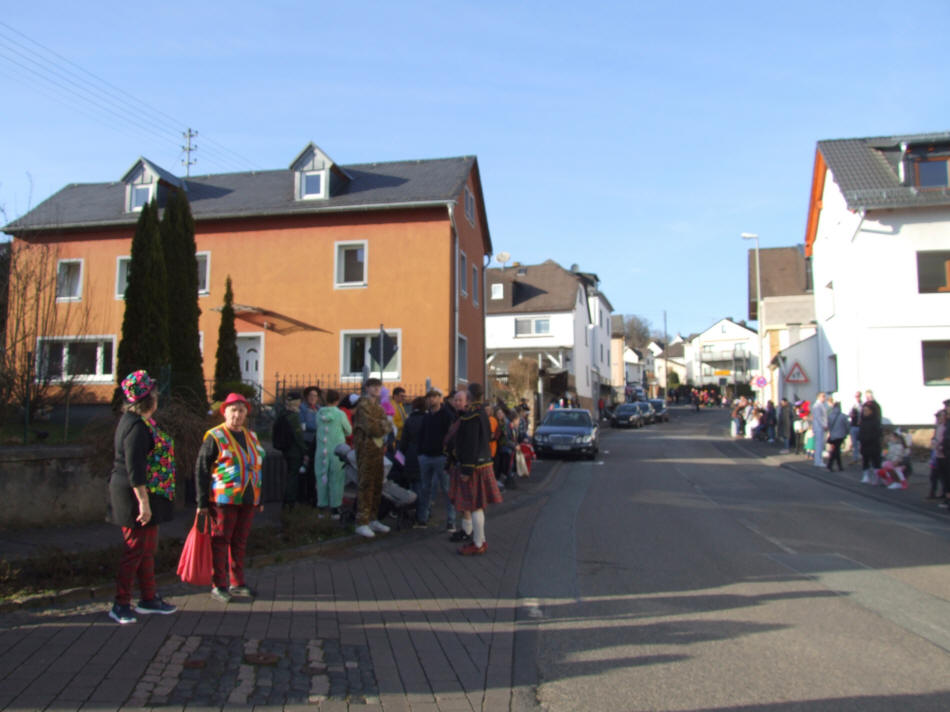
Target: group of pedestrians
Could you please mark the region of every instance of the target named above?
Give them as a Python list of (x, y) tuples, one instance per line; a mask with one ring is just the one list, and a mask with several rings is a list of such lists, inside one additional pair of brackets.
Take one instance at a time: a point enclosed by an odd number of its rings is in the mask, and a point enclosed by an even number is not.
[[(114, 461), (109, 483), (109, 520), (121, 528), (124, 546), (117, 573), (115, 601), (108, 615), (119, 624), (135, 623), (137, 615), (175, 613), (176, 607), (157, 594), (154, 569), (154, 557), (158, 542), (158, 525), (173, 517), (176, 488), (174, 444), (153, 418), (158, 406), (157, 382), (143, 369), (128, 375), (121, 383), (125, 404), (114, 434)], [(254, 594), (245, 581), (244, 562), (247, 541), (255, 511), (261, 506), (261, 472), (265, 451), (254, 432), (245, 426), (250, 405), (244, 396), (231, 392), (219, 407), (224, 421), (205, 433), (195, 464), (196, 522), (205, 522), (210, 530), (212, 597), (221, 602), (229, 602), (234, 597), (252, 598)], [(136, 582), (142, 598), (132, 607), (132, 590)]]
[[(415, 527), (427, 527), (434, 501), (440, 494), (445, 500), (447, 534), (463, 556), (486, 554), (486, 508), (501, 501), (504, 485), (514, 486), (512, 464), (517, 443), (526, 437), (520, 406), (513, 411), (500, 404), (486, 404), (481, 384), (471, 383), (444, 399), (435, 387), (405, 409), (405, 391), (395, 388), (391, 398), (378, 378), (366, 381), (362, 396), (342, 397), (338, 391), (313, 389), (288, 397), (282, 425), (275, 424), (274, 436), (290, 469), (284, 496), (285, 506), (302, 501), (317, 505), (321, 516), (339, 517), (344, 485), (344, 464), (335, 452), (337, 445), (349, 441), (355, 450), (358, 475), (356, 534), (369, 538), (391, 530), (379, 520), (385, 456), (393, 457), (417, 494)], [(137, 615), (174, 613), (176, 609), (155, 591), (154, 557), (158, 542), (158, 524), (173, 517), (175, 489), (174, 445), (169, 435), (159, 428), (153, 417), (158, 407), (157, 382), (144, 370), (129, 374), (120, 384), (126, 403), (114, 437), (115, 456), (110, 482), (110, 520), (121, 528), (124, 545), (110, 617), (121, 624), (134, 623)], [(223, 603), (256, 595), (245, 581), (244, 560), (254, 514), (261, 508), (261, 475), (265, 451), (253, 430), (246, 426), (250, 404), (244, 396), (231, 392), (220, 406), (223, 423), (206, 431), (195, 463), (196, 523), (209, 525), (212, 558), (211, 597)], [(132, 588), (137, 583), (142, 597), (132, 606)]]
[[(861, 484), (886, 486), (890, 489), (907, 489), (910, 472), (911, 443), (908, 434), (883, 424), (882, 409), (871, 390), (856, 392), (850, 408), (845, 412), (842, 403), (827, 393), (819, 392), (813, 402), (798, 399), (793, 403), (783, 397), (774, 412), (770, 401), (765, 408), (760, 408), (743, 396), (734, 402), (732, 413), (732, 434), (736, 437), (745, 437), (780, 442), (782, 455), (792, 452), (805, 453), (812, 459), (813, 466), (826, 468), (830, 471), (844, 471), (842, 452), (847, 441), (851, 454), (850, 465), (860, 465), (862, 473)], [(946, 424), (950, 417), (950, 398), (935, 414), (934, 437), (931, 444), (929, 499), (940, 500), (940, 507), (950, 509), (950, 468), (946, 455), (950, 450)]]

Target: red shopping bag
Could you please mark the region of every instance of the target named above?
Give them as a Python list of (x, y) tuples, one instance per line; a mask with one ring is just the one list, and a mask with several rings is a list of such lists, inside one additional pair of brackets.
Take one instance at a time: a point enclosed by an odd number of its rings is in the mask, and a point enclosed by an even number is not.
[(183, 582), (199, 586), (210, 586), (212, 578), (211, 528), (208, 515), (196, 514), (195, 522), (186, 539), (178, 565), (177, 572)]

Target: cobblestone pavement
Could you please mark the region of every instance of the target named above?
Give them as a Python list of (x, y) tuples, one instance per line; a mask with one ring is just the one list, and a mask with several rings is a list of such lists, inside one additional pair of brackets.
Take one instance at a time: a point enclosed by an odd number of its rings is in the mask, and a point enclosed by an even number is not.
[(118, 626), (107, 617), (109, 602), (0, 614), (0, 710), (238, 709), (435, 711), (500, 710), (525, 707), (512, 700), (534, 700), (531, 691), (523, 689), (515, 662), (516, 634), (521, 623), (517, 586), (527, 539), (544, 498), (541, 484), (532, 481), (487, 514), (488, 554), (480, 557), (460, 557), (440, 527), (394, 533), (337, 552), (248, 571), (248, 583), (257, 590), (257, 599), (221, 604), (204, 592), (178, 583), (160, 592), (180, 608), (173, 616), (140, 616), (136, 624)]

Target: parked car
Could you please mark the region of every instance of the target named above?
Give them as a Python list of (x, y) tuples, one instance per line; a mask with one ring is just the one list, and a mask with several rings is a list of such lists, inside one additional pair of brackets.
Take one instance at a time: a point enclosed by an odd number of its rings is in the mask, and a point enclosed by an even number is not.
[(636, 403), (624, 403), (617, 406), (614, 410), (611, 416), (611, 426), (615, 428), (624, 427), (632, 427), (637, 428), (642, 426), (642, 418), (639, 408)]
[(542, 457), (554, 455), (583, 455), (590, 459), (594, 459), (598, 453), (599, 445), (598, 428), (588, 411), (584, 409), (553, 409), (548, 412), (535, 432), (533, 442), (536, 453)]
[(656, 422), (669, 422), (669, 415), (665, 399), (652, 399), (648, 402), (653, 406), (655, 413), (655, 418)]
[(639, 408), (642, 422), (644, 425), (655, 423), (655, 411), (652, 405), (646, 400), (636, 401), (635, 405)]

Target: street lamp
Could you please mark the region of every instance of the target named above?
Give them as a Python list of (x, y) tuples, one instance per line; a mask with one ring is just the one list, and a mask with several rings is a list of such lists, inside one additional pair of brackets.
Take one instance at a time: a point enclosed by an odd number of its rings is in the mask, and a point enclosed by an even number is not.
[[(759, 355), (759, 371), (761, 376), (765, 377), (765, 371), (762, 341), (763, 324), (761, 296), (761, 281), (759, 251), (759, 234), (742, 232), (740, 237), (745, 240), (755, 240), (755, 246), (756, 294), (757, 318), (757, 336)], [(761, 390), (760, 402), (764, 402), (764, 387)]]

